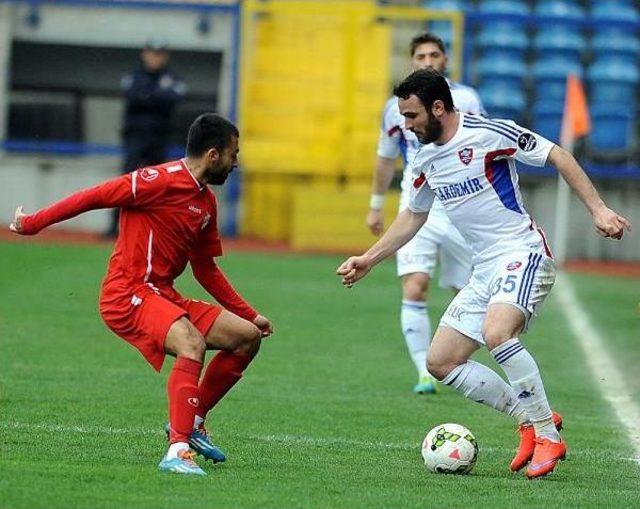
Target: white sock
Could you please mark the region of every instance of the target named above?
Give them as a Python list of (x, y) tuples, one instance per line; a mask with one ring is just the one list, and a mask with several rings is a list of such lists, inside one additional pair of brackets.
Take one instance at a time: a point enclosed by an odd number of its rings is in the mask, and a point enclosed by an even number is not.
[(171, 444), (170, 445), (168, 451), (166, 455), (166, 459), (170, 459), (177, 458), (178, 452), (181, 450), (185, 450), (183, 449), (189, 450), (189, 446), (188, 443), (182, 442), (176, 442)]
[(552, 420), (552, 413), (546, 395), (544, 387), (537, 364), (533, 358), (520, 342), (518, 338), (513, 338), (491, 350), (491, 354), (500, 365), (506, 374), (519, 400), (526, 411), (534, 427), (536, 436), (547, 438), (558, 443), (561, 439)]
[(512, 388), (494, 371), (482, 364), (469, 359), (467, 362), (456, 367), (442, 380), (443, 383), (452, 387), (471, 400), (484, 404), (514, 418), (520, 424), (527, 422), (528, 418), (525, 408), (521, 405)]
[(201, 425), (204, 423), (205, 419), (202, 417), (198, 415), (196, 415), (194, 419), (194, 429), (196, 429)]
[(402, 330), (411, 358), (414, 363), (420, 377), (427, 375), (426, 364), (426, 360), (431, 338), (431, 325), (427, 310), (427, 304), (422, 301), (417, 301), (403, 300), (401, 308), (401, 324)]

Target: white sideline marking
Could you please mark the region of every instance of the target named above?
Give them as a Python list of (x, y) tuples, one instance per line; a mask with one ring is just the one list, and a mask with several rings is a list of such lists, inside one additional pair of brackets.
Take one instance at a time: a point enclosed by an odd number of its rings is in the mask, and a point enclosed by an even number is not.
[[(419, 453), (420, 443), (390, 443), (360, 440), (341, 437), (315, 437), (285, 434), (281, 435), (275, 435), (235, 434), (239, 437), (248, 440), (255, 440), (268, 443), (294, 444), (320, 447), (331, 446), (337, 446), (359, 447), (367, 449), (400, 450), (409, 450)], [(66, 433), (114, 435), (164, 436), (164, 432), (161, 428), (155, 429), (138, 427), (126, 428), (120, 428), (100, 426), (61, 425), (55, 424), (33, 424), (17, 422), (0, 422), (0, 429), (14, 429), (24, 431), (42, 431), (50, 433)], [(611, 455), (606, 451), (596, 448), (572, 451), (572, 456), (578, 456), (605, 459), (610, 459)], [(480, 453), (504, 453), (506, 448), (484, 447), (480, 445)], [(616, 457), (621, 460), (637, 461), (633, 458)]]
[(559, 298), (562, 310), (573, 334), (581, 347), (591, 371), (599, 382), (598, 386), (603, 397), (610, 405), (621, 424), (625, 427), (634, 451), (634, 461), (640, 462), (640, 408), (631, 396), (629, 387), (625, 382), (614, 360), (606, 349), (603, 337), (596, 329), (582, 306), (568, 277), (563, 274), (558, 274), (555, 294)]

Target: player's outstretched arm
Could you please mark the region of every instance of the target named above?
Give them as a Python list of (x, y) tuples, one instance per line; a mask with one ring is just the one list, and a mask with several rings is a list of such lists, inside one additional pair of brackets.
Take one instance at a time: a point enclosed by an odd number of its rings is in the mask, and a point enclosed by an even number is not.
[(383, 232), (384, 228), (384, 215), (383, 211), (384, 201), (384, 196), (391, 184), (395, 170), (395, 160), (378, 155), (373, 176), (372, 187), (372, 194), (370, 204), (370, 209), (367, 215), (366, 223), (372, 233), (377, 236)]
[[(126, 175), (105, 182), (96, 186), (79, 191), (33, 214), (25, 214), (22, 206), (18, 207), (15, 212), (13, 221), (10, 225), (10, 230), (20, 235), (33, 235), (50, 225), (67, 220), (87, 211), (103, 208), (118, 207), (130, 204), (134, 201), (135, 195), (132, 189), (132, 175)], [(141, 194), (150, 195), (147, 190)]]
[(385, 234), (363, 255), (351, 257), (341, 264), (337, 270), (337, 274), (342, 277), (342, 284), (349, 288), (368, 273), (374, 266), (395, 252), (413, 237), (427, 220), (428, 212), (420, 213), (414, 212), (409, 209), (406, 209), (398, 215)]
[(590, 180), (571, 153), (558, 146), (554, 146), (548, 155), (548, 162), (555, 166), (568, 184), (573, 189), (592, 215), (595, 229), (600, 236), (618, 239), (622, 238), (624, 230), (631, 230), (631, 224), (627, 219), (607, 207)]

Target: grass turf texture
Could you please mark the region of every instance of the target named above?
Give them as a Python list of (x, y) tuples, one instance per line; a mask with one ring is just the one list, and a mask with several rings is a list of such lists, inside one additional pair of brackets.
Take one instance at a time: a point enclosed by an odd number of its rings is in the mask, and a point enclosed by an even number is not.
[[(606, 406), (553, 297), (548, 301), (527, 342), (539, 362), (553, 406), (564, 414), (570, 456), (550, 478), (533, 482), (509, 473), (507, 466), (517, 441), (512, 421), (445, 388), (437, 397), (419, 397), (410, 393), (415, 377), (398, 326), (399, 291), (392, 262), (384, 264), (350, 292), (343, 289), (334, 273), (338, 257), (230, 253), (221, 262), (226, 272), (252, 303), (275, 322), (276, 334), (265, 342), (259, 357), (233, 392), (214, 410), (210, 424), (217, 442), (228, 454), (228, 463), (215, 466), (198, 460), (209, 474), (205, 479), (161, 474), (155, 468), (166, 448), (162, 429), (166, 420), (165, 385), (168, 365), (159, 377), (133, 349), (106, 329), (97, 312), (97, 294), (108, 256), (106, 248), (53, 246), (1, 243), (0, 248), (0, 334), (0, 504), (1, 508), (72, 507), (275, 507), (631, 507), (640, 506), (638, 465), (627, 459), (633, 454), (623, 431)], [(571, 276), (601, 331), (616, 330), (610, 347), (623, 366), (637, 366), (637, 344), (637, 281), (610, 278)], [(460, 477), (428, 474), (421, 463), (419, 445), (426, 431), (441, 422), (461, 422), (472, 430), (480, 443), (480, 457), (472, 475)], [(443, 311), (450, 294), (436, 289), (429, 304), (434, 324)], [(188, 274), (179, 281), (179, 288), (189, 296), (206, 298)], [(636, 370), (625, 372), (638, 386)], [(476, 357), (490, 363), (485, 352)]]

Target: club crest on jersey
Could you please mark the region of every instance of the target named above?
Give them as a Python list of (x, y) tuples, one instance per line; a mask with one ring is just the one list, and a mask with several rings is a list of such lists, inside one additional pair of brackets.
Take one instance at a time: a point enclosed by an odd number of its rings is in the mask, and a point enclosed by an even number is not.
[(425, 183), (426, 179), (425, 173), (421, 171), (419, 176), (418, 177), (414, 179), (413, 184), (414, 188), (418, 189)]
[(464, 165), (469, 165), (473, 158), (473, 148), (467, 147), (464, 148), (458, 151), (458, 154), (461, 161)]
[(153, 168), (143, 168), (139, 173), (141, 179), (147, 182), (150, 182), (154, 180), (159, 176), (159, 172), (157, 169)]
[(519, 269), (522, 265), (523, 264), (519, 261), (515, 261), (510, 263), (509, 263), (506, 268), (509, 271), (511, 271)]

